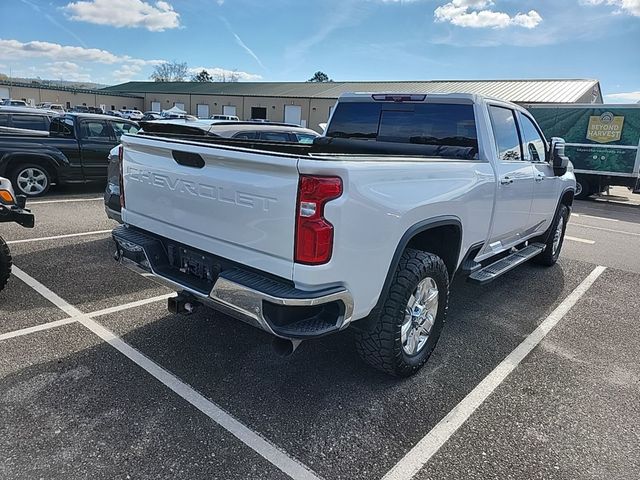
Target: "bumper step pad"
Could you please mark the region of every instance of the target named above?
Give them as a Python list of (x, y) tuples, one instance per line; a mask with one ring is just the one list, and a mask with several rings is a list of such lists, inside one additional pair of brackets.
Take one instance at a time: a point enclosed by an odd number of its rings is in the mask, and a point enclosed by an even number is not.
[(486, 284), (492, 281), (532, 258), (543, 252), (546, 247), (540, 243), (533, 243), (526, 247), (481, 269), (474, 272), (468, 277), (468, 281), (477, 284)]

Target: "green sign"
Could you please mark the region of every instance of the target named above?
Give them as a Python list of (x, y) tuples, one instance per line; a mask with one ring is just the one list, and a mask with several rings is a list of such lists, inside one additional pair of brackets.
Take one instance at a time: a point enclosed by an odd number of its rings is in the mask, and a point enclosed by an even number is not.
[[(547, 139), (554, 137), (564, 138), (567, 143), (566, 152), (576, 169), (629, 174), (633, 172), (640, 141), (640, 108), (617, 108), (613, 105), (561, 107), (529, 107), (530, 111), (542, 129)], [(619, 148), (622, 146), (635, 148)]]

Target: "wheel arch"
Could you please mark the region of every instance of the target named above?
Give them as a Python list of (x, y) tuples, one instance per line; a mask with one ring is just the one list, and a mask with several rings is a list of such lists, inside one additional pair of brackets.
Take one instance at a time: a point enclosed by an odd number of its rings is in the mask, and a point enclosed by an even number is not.
[[(388, 293), (402, 255), (407, 248), (413, 248), (441, 256), (447, 268), (451, 280), (456, 269), (462, 246), (462, 235), (463, 231), (461, 219), (454, 216), (440, 216), (432, 219), (425, 220), (417, 223), (406, 230), (397, 245), (376, 304), (366, 318), (353, 324), (359, 329), (366, 330), (370, 328), (377, 314), (380, 310)], [(442, 241), (445, 234), (447, 241)]]
[(58, 162), (52, 157), (46, 154), (24, 153), (16, 153), (14, 154), (6, 155), (2, 160), (0, 168), (0, 174), (4, 175), (8, 175), (17, 167), (21, 164), (31, 163), (46, 168), (51, 176), (53, 181), (57, 181), (57, 176)]

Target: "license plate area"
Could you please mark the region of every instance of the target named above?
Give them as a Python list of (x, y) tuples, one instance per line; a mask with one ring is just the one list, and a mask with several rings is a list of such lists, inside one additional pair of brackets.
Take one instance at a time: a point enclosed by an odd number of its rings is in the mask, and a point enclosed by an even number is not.
[(221, 267), (214, 257), (205, 254), (185, 246), (176, 244), (168, 244), (166, 248), (169, 266), (173, 270), (187, 276), (200, 283), (204, 283), (212, 287), (221, 271)]

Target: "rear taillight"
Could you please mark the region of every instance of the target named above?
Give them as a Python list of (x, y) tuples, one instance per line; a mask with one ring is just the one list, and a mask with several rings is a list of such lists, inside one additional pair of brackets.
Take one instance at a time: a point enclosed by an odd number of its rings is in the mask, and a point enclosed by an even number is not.
[(343, 191), (341, 178), (336, 177), (301, 175), (299, 182), (295, 247), (295, 261), (302, 264), (317, 265), (326, 263), (331, 259), (334, 233), (333, 225), (324, 218), (324, 208), (326, 203), (341, 196)]
[(119, 193), (120, 207), (125, 209), (125, 195), (124, 191), (123, 170), (123, 145), (119, 145), (118, 152), (119, 174)]

